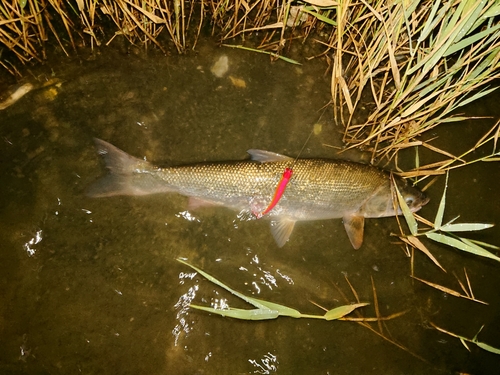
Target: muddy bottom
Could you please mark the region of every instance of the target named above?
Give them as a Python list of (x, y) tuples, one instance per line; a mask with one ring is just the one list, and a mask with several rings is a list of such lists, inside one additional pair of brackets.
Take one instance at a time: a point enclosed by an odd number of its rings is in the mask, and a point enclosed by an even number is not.
[[(366, 156), (354, 153), (338, 154), (343, 129), (333, 121), (332, 107), (323, 108), (329, 101), (330, 78), (322, 61), (312, 60), (299, 67), (280, 61), (271, 64), (267, 56), (239, 50), (218, 48), (207, 42), (201, 44), (197, 55), (164, 57), (154, 53), (129, 55), (108, 49), (88, 61), (65, 60), (51, 68), (61, 84), (34, 90), (0, 113), (1, 137), (0, 232), (3, 240), (0, 252), (0, 372), (7, 374), (350, 374), (492, 374), (500, 368), (500, 357), (469, 343), (469, 353), (457, 339), (434, 330), (431, 323), (470, 339), (485, 325), (477, 339), (500, 349), (500, 308), (500, 263), (424, 241), (448, 273), (441, 272), (424, 254), (415, 254), (413, 266), (397, 238), (389, 235), (398, 231), (395, 218), (370, 219), (366, 222), (364, 246), (353, 251), (340, 219), (298, 223), (288, 243), (281, 249), (275, 245), (266, 220), (240, 221), (234, 211), (216, 207), (187, 210), (187, 198), (173, 194), (92, 199), (83, 194), (88, 186), (106, 171), (95, 150), (93, 137), (103, 139), (133, 155), (164, 166), (203, 161), (245, 159), (247, 149), (260, 148), (296, 157), (315, 124), (319, 125), (300, 156), (366, 160)], [(189, 302), (251, 308), (175, 260), (181, 256), (244, 294), (289, 306), (305, 313), (318, 314), (340, 305), (359, 301), (371, 303), (351, 317), (393, 317), (380, 323), (368, 322), (370, 329), (356, 321), (330, 321), (284, 318), (267, 321), (239, 321), (188, 308)], [(450, 173), (445, 221), (461, 214), (459, 221), (500, 222), (498, 191), (500, 171), (497, 163), (479, 163)], [(458, 154), (470, 148), (493, 123), (488, 119), (454, 125), (436, 132), (438, 145)], [(416, 276), (462, 292), (455, 275), (465, 284), (464, 266), (476, 297), (490, 304), (483, 305), (430, 288), (410, 278), (412, 267)], [(419, 214), (433, 221), (444, 184), (443, 176), (427, 191), (432, 200)], [(467, 109), (499, 117), (498, 94)], [(500, 244), (497, 228), (471, 235), (481, 241)], [(421, 164), (441, 159), (435, 155), (422, 155)], [(219, 60), (223, 71), (212, 69)]]

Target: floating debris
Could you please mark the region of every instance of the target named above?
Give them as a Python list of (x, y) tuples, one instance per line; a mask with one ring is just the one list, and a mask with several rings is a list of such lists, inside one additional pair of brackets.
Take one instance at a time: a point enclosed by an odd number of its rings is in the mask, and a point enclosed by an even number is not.
[(240, 88), (246, 88), (246, 84), (245, 80), (244, 80), (240, 78), (235, 77), (231, 75), (230, 74), (229, 79), (230, 79), (233, 86)]
[(31, 83), (26, 83), (16, 88), (6, 99), (0, 102), (0, 110), (6, 109), (7, 108), (15, 103), (25, 95), (31, 91), (34, 87)]
[(229, 65), (228, 58), (225, 54), (219, 57), (219, 58), (212, 66), (210, 70), (211, 70), (212, 74), (219, 78), (222, 78), (227, 72), (229, 68)]
[(307, 14), (302, 11), (303, 6), (291, 6), (290, 9), (286, 24), (289, 27), (297, 26), (304, 22), (308, 20), (308, 14)]

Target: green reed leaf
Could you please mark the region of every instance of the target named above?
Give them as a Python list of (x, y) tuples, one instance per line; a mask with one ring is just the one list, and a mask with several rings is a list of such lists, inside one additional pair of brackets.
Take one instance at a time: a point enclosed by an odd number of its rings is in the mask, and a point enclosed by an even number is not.
[(177, 260), (181, 263), (193, 269), (211, 282), (217, 285), (243, 300), (248, 303), (259, 309), (267, 310), (268, 308), (264, 305), (257, 302), (258, 300), (245, 296), (245, 295), (234, 290), (215, 278), (207, 273), (196, 267), (179, 258)]
[(355, 304), (340, 306), (336, 308), (332, 309), (325, 313), (324, 318), (329, 321), (332, 320), (336, 320), (345, 316), (349, 314), (357, 308), (369, 305), (369, 303), (358, 303), (356, 304)]
[(475, 231), (482, 230), (490, 228), (494, 226), (494, 224), (478, 223), (459, 223), (457, 224), (446, 224), (439, 228), (441, 231), (448, 232)]
[(466, 243), (468, 243), (472, 246), (476, 245), (484, 247), (486, 247), (497, 250), (500, 249), (498, 246), (480, 241), (470, 239), (462, 238), (461, 239), (462, 241)]
[(470, 352), (470, 348), (468, 347), (467, 342), (463, 337), (459, 337), (459, 339), (465, 348)]
[(486, 90), (482, 90), (478, 92), (474, 95), (466, 99), (461, 101), (456, 105), (454, 106), (454, 110), (455, 109), (468, 104), (484, 96), (489, 94), (497, 89), (499, 87), (494, 87)]
[(307, 13), (313, 16), (319, 20), (332, 26), (337, 26), (337, 22), (332, 19), (322, 15), (312, 10), (316, 8), (314, 8), (309, 6), (306, 6), (301, 10), (305, 13)]
[(500, 355), (500, 349), (484, 343), (482, 342), (477, 341), (473, 341), (477, 346), (492, 353)]
[(222, 46), (250, 51), (265, 54), (271, 55), (273, 57), (278, 58), (289, 63), (297, 65), (302, 65), (302, 64), (295, 60), (277, 54), (273, 52), (261, 50), (243, 46), (241, 45), (236, 45), (222, 44)]
[(471, 243), (467, 243), (453, 237), (448, 236), (443, 234), (433, 232), (429, 232), (424, 234), (429, 238), (437, 242), (450, 246), (454, 247), (457, 249), (471, 253), (480, 256), (485, 257), (496, 260), (496, 261), (500, 261), (500, 257), (493, 254), (477, 245)]
[(442, 224), (444, 212), (446, 201), (446, 189), (447, 191), (449, 173), (447, 172), (446, 176), (445, 185), (440, 203), (438, 209), (434, 223), (434, 224), (435, 229), (440, 229), (440, 228)]
[(424, 28), (420, 34), (420, 36), (418, 39), (418, 43), (420, 43), (426, 39), (434, 28), (439, 19), (439, 17), (435, 18), (437, 12), (442, 1), (436, 0), (432, 8), (431, 12), (424, 27)]
[(393, 179), (393, 185), (395, 189), (397, 196), (399, 205), (404, 216), (408, 226), (411, 234), (415, 236), (417, 235), (418, 229), (418, 224), (412, 213), (398, 189), (396, 184)]
[(500, 15), (500, 3), (496, 2), (498, 3), (495, 4), (489, 9), (488, 10), (483, 16), (483, 18), (487, 18), (494, 17), (498, 15)]
[(462, 40), (460, 42), (453, 45), (445, 52), (444, 57), (451, 55), (467, 47), (476, 42), (484, 40), (488, 35), (493, 33), (499, 29), (500, 25), (495, 25), (494, 27), (488, 28), (480, 32)]
[(234, 308), (226, 309), (215, 309), (211, 307), (207, 307), (193, 304), (190, 304), (190, 307), (200, 310), (219, 315), (224, 317), (228, 317), (243, 320), (265, 320), (276, 319), (279, 315), (278, 311), (273, 310), (261, 309), (253, 309), (249, 310), (245, 309), (238, 309)]
[[(286, 316), (296, 318), (300, 318), (302, 314), (297, 310), (286, 306), (271, 302), (252, 298), (253, 301), (265, 306), (270, 310), (277, 311), (280, 317), (281, 316)], [(246, 297), (249, 298), (251, 297)]]

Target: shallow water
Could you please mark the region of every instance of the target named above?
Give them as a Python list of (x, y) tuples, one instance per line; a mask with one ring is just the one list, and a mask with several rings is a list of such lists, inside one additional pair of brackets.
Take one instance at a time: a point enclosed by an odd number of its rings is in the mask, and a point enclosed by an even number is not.
[[(243, 51), (216, 48), (206, 42), (198, 55), (169, 57), (140, 54), (126, 54), (110, 50), (84, 62), (68, 60), (51, 67), (63, 85), (34, 91), (0, 114), (1, 132), (1, 246), (0, 373), (179, 374), (446, 374), (450, 373), (493, 374), (500, 368), (500, 358), (471, 344), (469, 353), (458, 340), (433, 330), (429, 322), (471, 339), (484, 323), (479, 340), (500, 348), (500, 264), (433, 244), (429, 247), (448, 272), (444, 273), (418, 253), (415, 259), (415, 275), (460, 291), (454, 272), (464, 282), (463, 267), (467, 268), (476, 298), (489, 302), (487, 307), (439, 292), (410, 279), (410, 261), (390, 233), (397, 230), (395, 218), (367, 220), (365, 242), (359, 251), (352, 250), (340, 220), (298, 223), (289, 243), (280, 249), (274, 244), (266, 221), (239, 222), (234, 212), (219, 207), (187, 212), (187, 198), (175, 195), (90, 199), (83, 194), (86, 187), (106, 171), (95, 152), (92, 137), (103, 138), (133, 155), (163, 164), (246, 158), (246, 149), (259, 148), (296, 156), (318, 118), (323, 131), (312, 136), (303, 153), (304, 157), (337, 157), (341, 128), (335, 126), (331, 110), (320, 110), (329, 101), (329, 78), (319, 60), (296, 67), (283, 62), (269, 63), (268, 57)], [(323, 314), (311, 301), (328, 309), (356, 301), (345, 278), (353, 285), (361, 301), (373, 304), (362, 310), (365, 317), (375, 317), (372, 277), (375, 284), (381, 316), (407, 311), (404, 315), (384, 323), (384, 334), (407, 349), (403, 350), (354, 322), (282, 318), (260, 322), (238, 321), (188, 309), (188, 301), (247, 306), (175, 260), (180, 256), (243, 293), (295, 308), (305, 313)], [(497, 190), (500, 173), (497, 163), (480, 163), (451, 173), (445, 220), (461, 214), (460, 221), (500, 222), (500, 209)], [(456, 153), (469, 149), (493, 122), (486, 120), (440, 129), (435, 144)], [(499, 117), (498, 95), (466, 109), (473, 114)], [(420, 213), (432, 220), (444, 186), (443, 177), (428, 190), (432, 200)], [(228, 56), (229, 71), (223, 78), (214, 77), (209, 68), (222, 55)], [(477, 239), (500, 244), (499, 232), (495, 228), (476, 235)], [(363, 155), (349, 154), (342, 157), (363, 159)], [(432, 156), (423, 154), (424, 162), (435, 161)]]

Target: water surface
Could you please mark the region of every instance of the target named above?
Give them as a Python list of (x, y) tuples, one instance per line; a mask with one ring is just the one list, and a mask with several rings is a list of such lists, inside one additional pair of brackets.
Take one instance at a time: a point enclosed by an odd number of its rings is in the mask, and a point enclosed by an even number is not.
[[(433, 330), (430, 322), (471, 339), (484, 324), (480, 339), (499, 348), (500, 317), (500, 264), (436, 245), (428, 245), (448, 272), (444, 273), (418, 253), (414, 263), (415, 275), (460, 291), (454, 273), (464, 282), (463, 270), (466, 266), (476, 297), (490, 303), (486, 306), (450, 296), (411, 280), (411, 264), (398, 240), (389, 234), (398, 230), (394, 218), (367, 221), (364, 246), (354, 252), (339, 220), (299, 223), (286, 247), (276, 247), (266, 221), (240, 222), (232, 211), (218, 207), (187, 211), (187, 198), (176, 195), (90, 199), (84, 195), (85, 188), (106, 171), (93, 146), (93, 137), (104, 139), (135, 156), (165, 165), (211, 160), (245, 159), (247, 149), (259, 148), (296, 156), (316, 122), (322, 123), (322, 131), (311, 138), (303, 153), (304, 157), (338, 157), (342, 129), (334, 124), (331, 109), (321, 110), (329, 101), (329, 77), (320, 61), (309, 62), (300, 67), (280, 62), (270, 63), (268, 57), (243, 51), (219, 49), (206, 42), (197, 55), (164, 57), (153, 54), (128, 54), (107, 50), (87, 61), (67, 61), (51, 67), (63, 85), (31, 92), (13, 106), (1, 112), (1, 234), (0, 367), (1, 373), (180, 374), (443, 374), (455, 373), (492, 374), (500, 367), (500, 357), (471, 345), (469, 353), (458, 340)], [(404, 347), (406, 351), (354, 322), (281, 319), (259, 322), (238, 321), (188, 309), (187, 303), (247, 306), (176, 261), (180, 256), (243, 293), (296, 308), (305, 313), (323, 313), (311, 301), (328, 308), (356, 301), (346, 277), (355, 289), (361, 301), (373, 304), (362, 310), (364, 317), (375, 317), (372, 278), (382, 317), (407, 310), (405, 315), (384, 323), (384, 334)], [(462, 221), (500, 222), (498, 194), (499, 169), (496, 163), (482, 163), (451, 173), (446, 220), (460, 214)], [(438, 130), (436, 145), (458, 153), (472, 146), (492, 122), (485, 119)], [(468, 107), (470, 113), (499, 117), (498, 96)], [(444, 185), (443, 177), (428, 190), (432, 200), (420, 213), (432, 220)], [(228, 56), (229, 70), (221, 79), (211, 74), (210, 67), (222, 54)], [(498, 232), (495, 228), (474, 238), (500, 244)], [(423, 154), (424, 162), (435, 161), (436, 156)], [(348, 152), (342, 158), (365, 158)], [(48, 68), (42, 67), (39, 74), (51, 74)]]

